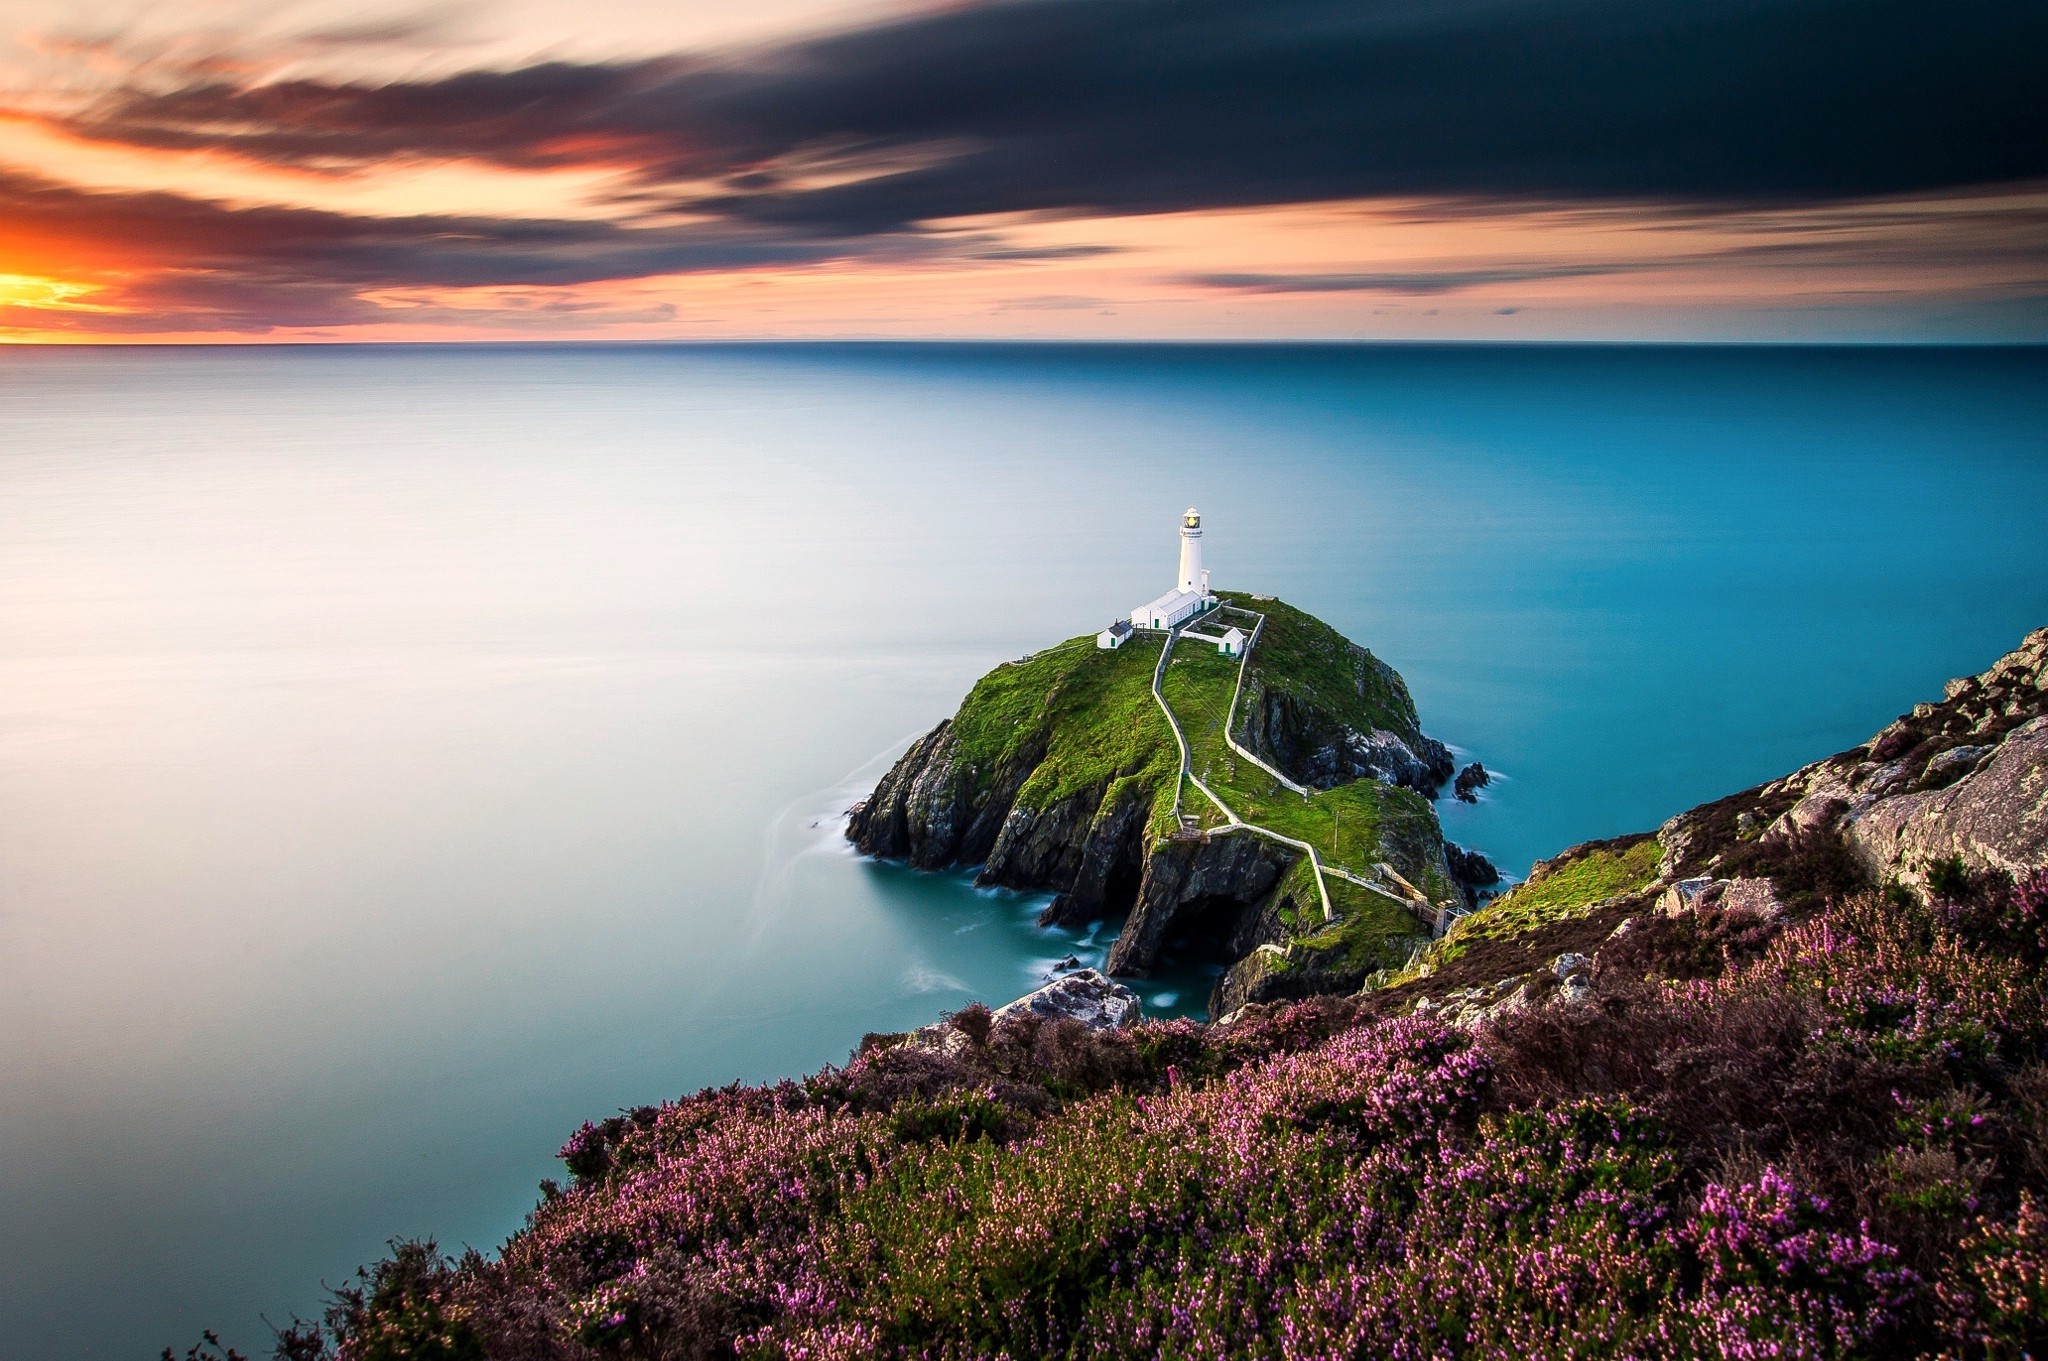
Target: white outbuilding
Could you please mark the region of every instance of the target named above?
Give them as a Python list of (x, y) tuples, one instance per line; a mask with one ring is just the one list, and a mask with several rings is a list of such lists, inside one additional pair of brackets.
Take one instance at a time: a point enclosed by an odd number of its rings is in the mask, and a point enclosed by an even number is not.
[(1118, 648), (1132, 635), (1132, 625), (1128, 620), (1119, 619), (1097, 635), (1096, 641), (1098, 649), (1111, 650)]
[(1184, 514), (1180, 532), (1181, 543), (1179, 576), (1175, 589), (1132, 610), (1130, 624), (1136, 628), (1163, 630), (1172, 628), (1213, 607), (1218, 602), (1209, 590), (1207, 570), (1202, 565), (1202, 531), (1200, 513), (1191, 506)]
[(1237, 657), (1243, 654), (1246, 636), (1239, 628), (1231, 627), (1222, 634), (1218, 642), (1218, 649), (1224, 656)]

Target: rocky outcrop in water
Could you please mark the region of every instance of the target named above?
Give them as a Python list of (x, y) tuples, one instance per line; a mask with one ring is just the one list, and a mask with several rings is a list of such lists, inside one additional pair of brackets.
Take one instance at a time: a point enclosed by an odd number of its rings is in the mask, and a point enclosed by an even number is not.
[(1450, 877), (1458, 884), (1469, 906), (1475, 906), (1485, 891), (1499, 884), (1502, 877), (1497, 867), (1483, 854), (1456, 845), (1447, 841), (1444, 846), (1444, 853)]
[[(864, 852), (928, 869), (975, 864), (978, 884), (1055, 893), (1040, 924), (1074, 926), (1129, 913), (1106, 967), (1114, 975), (1143, 976), (1169, 957), (1205, 957), (1229, 964), (1321, 917), (1320, 900), (1304, 918), (1277, 891), (1301, 854), (1286, 844), (1225, 828), (1165, 835), (1178, 751), (1149, 691), (1157, 643), (1139, 640), (1114, 653), (1062, 645), (984, 676), (956, 715), (919, 739), (850, 813), (846, 835)], [(1449, 749), (1421, 733), (1406, 686), (1394, 670), (1309, 616), (1269, 600), (1257, 602), (1269, 623), (1242, 683), (1236, 737), (1299, 784), (1323, 789), (1368, 778), (1434, 795), (1454, 771)], [(1442, 894), (1455, 883), (1434, 815), (1406, 794), (1398, 813), (1383, 817), (1379, 845), (1364, 856)], [(1491, 868), (1476, 856), (1465, 868), (1491, 882)]]
[(992, 1012), (995, 1023), (1029, 1014), (1044, 1020), (1075, 1020), (1091, 1029), (1116, 1029), (1137, 1021), (1141, 1003), (1134, 991), (1093, 969), (1082, 969), (1052, 982)]
[(1458, 772), (1454, 784), (1454, 796), (1462, 802), (1478, 803), (1477, 791), (1491, 783), (1491, 776), (1482, 763), (1474, 761)]

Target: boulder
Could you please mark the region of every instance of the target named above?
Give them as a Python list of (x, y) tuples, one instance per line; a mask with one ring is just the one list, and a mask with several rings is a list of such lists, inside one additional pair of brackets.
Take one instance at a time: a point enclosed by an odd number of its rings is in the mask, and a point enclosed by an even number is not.
[(1684, 879), (1668, 887), (1657, 901), (1657, 911), (1665, 916), (1677, 916), (1693, 910), (1707, 889), (1719, 881), (1705, 877)]
[(1774, 918), (1783, 914), (1786, 909), (1777, 896), (1771, 879), (1759, 877), (1742, 877), (1722, 881), (1723, 886), (1718, 900), (1723, 909), (1746, 911), (1767, 918)]
[(1093, 1029), (1116, 1029), (1138, 1020), (1141, 1005), (1136, 993), (1094, 969), (1082, 969), (1048, 984), (994, 1011), (996, 1023), (1027, 1015), (1049, 1020), (1074, 1019)]
[(2000, 871), (2022, 875), (2048, 866), (2048, 716), (2041, 716), (2015, 727), (1973, 771), (1948, 786), (1879, 800), (1846, 822), (1845, 841), (1874, 877), (1894, 876), (1910, 884), (1922, 884), (1928, 867), (1935, 861), (1958, 857), (1969, 869)]

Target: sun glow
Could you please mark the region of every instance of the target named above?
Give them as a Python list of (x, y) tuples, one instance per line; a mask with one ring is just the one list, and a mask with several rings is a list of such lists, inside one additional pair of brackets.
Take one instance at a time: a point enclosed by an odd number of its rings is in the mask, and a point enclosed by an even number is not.
[(41, 309), (106, 312), (114, 309), (83, 300), (100, 290), (99, 286), (35, 275), (0, 273), (0, 307), (19, 307)]

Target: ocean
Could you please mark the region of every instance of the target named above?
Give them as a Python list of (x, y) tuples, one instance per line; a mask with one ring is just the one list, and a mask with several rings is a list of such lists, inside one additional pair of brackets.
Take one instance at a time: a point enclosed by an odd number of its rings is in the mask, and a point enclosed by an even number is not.
[[(2048, 350), (1582, 346), (823, 345), (0, 350), (0, 1147), (0, 1355), (25, 1358), (148, 1357), (212, 1328), (247, 1352), (398, 1236), (490, 1249), (518, 1224), (578, 1123), (707, 1085), (799, 1074), (846, 1058), (862, 1036), (1023, 993), (1070, 950), (1098, 959), (1116, 923), (1082, 935), (1035, 929), (1040, 899), (858, 859), (838, 836), (843, 811), (990, 666), (1105, 623), (1173, 583), (1179, 511), (1199, 506), (1216, 585), (1275, 594), (1329, 621), (1404, 673), (1428, 731), (1500, 775), (1479, 805), (1442, 804), (1447, 833), (1515, 873), (1572, 842), (1630, 831), (1852, 744), (2048, 620)], [(1149, 1011), (1199, 1014), (1209, 978), (1194, 970), (1144, 982)]]

